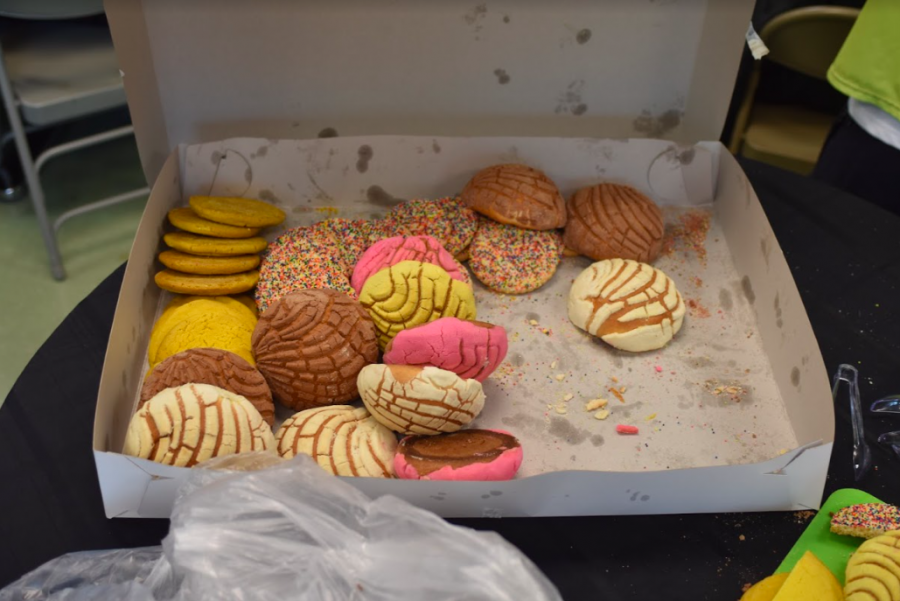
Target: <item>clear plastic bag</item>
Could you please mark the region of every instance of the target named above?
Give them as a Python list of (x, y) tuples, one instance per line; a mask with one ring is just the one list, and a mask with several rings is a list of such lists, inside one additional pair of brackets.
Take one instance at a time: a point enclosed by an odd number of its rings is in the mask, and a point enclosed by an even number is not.
[(308, 456), (302, 456), (259, 471), (194, 470), (183, 487), (174, 509), (170, 532), (159, 548), (71, 554), (52, 561), (0, 591), (0, 601), (124, 599), (128, 601), (197, 600), (408, 600), (560, 600), (557, 590), (525, 556), (495, 533), (484, 533), (451, 525), (435, 515), (390, 496), (371, 500), (353, 487), (321, 470)]

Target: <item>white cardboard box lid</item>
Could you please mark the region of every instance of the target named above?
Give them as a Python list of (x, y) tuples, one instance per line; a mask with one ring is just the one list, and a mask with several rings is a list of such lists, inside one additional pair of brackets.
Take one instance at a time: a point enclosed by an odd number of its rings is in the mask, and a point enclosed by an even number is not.
[(753, 4), (753, 0), (443, 0), (434, 3), (411, 0), (320, 0), (233, 2), (162, 0), (106, 0), (106, 6), (146, 176), (153, 183), (174, 146), (244, 136), (303, 140), (321, 135), (442, 135), (664, 138), (686, 143), (718, 139), (725, 121)]

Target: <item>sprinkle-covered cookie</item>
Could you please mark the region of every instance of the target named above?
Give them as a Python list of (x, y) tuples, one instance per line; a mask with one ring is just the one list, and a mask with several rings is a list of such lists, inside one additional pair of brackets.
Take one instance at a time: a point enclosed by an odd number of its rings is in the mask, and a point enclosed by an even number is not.
[(494, 291), (510, 294), (526, 293), (541, 287), (554, 275), (560, 260), (560, 235), (555, 231), (528, 230), (483, 219), (469, 249), (470, 257), (469, 265), (477, 279)]
[(388, 221), (392, 220), (406, 228), (413, 235), (428, 235), (437, 239), (451, 254), (456, 255), (463, 252), (471, 243), (479, 224), (477, 214), (456, 197), (446, 197), (434, 200), (410, 200), (396, 205), (387, 215)]
[(406, 227), (394, 220), (385, 218), (374, 220), (369, 222), (369, 231), (367, 248), (385, 239), (392, 238), (398, 236), (410, 236), (414, 234)]
[(842, 509), (833, 515), (831, 522), (831, 531), (837, 534), (869, 539), (883, 534), (890, 531), (900, 530), (900, 510), (896, 506), (884, 503), (867, 503), (849, 506)]
[(351, 220), (343, 218), (331, 218), (316, 224), (312, 227), (330, 234), (340, 249), (342, 258), (347, 268), (348, 275), (360, 257), (370, 244), (369, 239), (372, 228), (372, 222), (365, 220)]
[(263, 256), (260, 268), (260, 276), (255, 293), (255, 300), (261, 313), (272, 303), (292, 291), (306, 289), (332, 289), (344, 292), (355, 298), (355, 293), (350, 284), (341, 249), (330, 234), (323, 229), (314, 226), (291, 229), (270, 244)]

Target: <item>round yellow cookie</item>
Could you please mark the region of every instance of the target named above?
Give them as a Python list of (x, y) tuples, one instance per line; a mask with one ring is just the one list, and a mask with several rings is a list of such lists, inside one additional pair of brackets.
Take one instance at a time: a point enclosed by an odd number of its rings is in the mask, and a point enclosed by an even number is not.
[(257, 320), (255, 304), (248, 296), (229, 297), (225, 296), (187, 296), (179, 295), (171, 300), (155, 323), (151, 332), (148, 348), (148, 361), (152, 365), (161, 361), (157, 357), (159, 346), (172, 327), (184, 318), (179, 310), (189, 304), (197, 301), (210, 302), (217, 302), (232, 312), (246, 323), (251, 329), (255, 328)]
[(184, 231), (196, 234), (224, 238), (231, 238), (236, 239), (253, 237), (258, 233), (260, 228), (255, 228), (236, 226), (219, 223), (202, 218), (192, 209), (188, 207), (179, 207), (169, 211), (168, 219), (172, 225)]
[(758, 582), (745, 592), (739, 601), (772, 601), (787, 579), (789, 575), (787, 572), (770, 576)]
[(151, 369), (167, 358), (180, 352), (193, 348), (213, 348), (233, 352), (255, 366), (255, 362), (251, 349), (251, 338), (254, 327), (253, 321), (244, 318), (227, 305), (213, 301), (199, 300), (188, 303), (177, 310), (170, 319), (168, 330), (160, 341), (157, 349), (150, 362)]
[(209, 256), (228, 256), (252, 254), (260, 252), (267, 247), (267, 241), (262, 237), (257, 237), (238, 239), (229, 239), (215, 238), (182, 232), (173, 232), (164, 235), (164, 241), (171, 248), (189, 254)]
[(194, 255), (171, 250), (161, 252), (159, 258), (160, 262), (170, 269), (189, 274), (214, 275), (236, 274), (254, 269), (260, 264), (260, 255), (210, 256)]
[(415, 261), (403, 261), (378, 272), (367, 279), (360, 292), (359, 301), (367, 309), (375, 324), (381, 349), (400, 331), (444, 317), (455, 317), (469, 321), (476, 317), (475, 301), (472, 289), (467, 283), (454, 279), (442, 268), (432, 264)]
[(255, 301), (250, 297), (246, 295), (240, 295), (232, 297), (223, 297), (226, 298), (230, 298), (239, 302), (250, 310), (254, 317), (258, 317), (258, 308)]
[(190, 207), (200, 216), (215, 222), (236, 226), (251, 227), (263, 227), (276, 225), (282, 223), (286, 217), (285, 213), (273, 205), (259, 200), (244, 198), (193, 196), (189, 200)]
[(155, 274), (155, 283), (161, 288), (175, 293), (208, 296), (235, 294), (251, 290), (256, 284), (259, 278), (259, 272), (255, 270), (241, 273), (226, 275), (200, 275), (183, 273), (168, 269)]

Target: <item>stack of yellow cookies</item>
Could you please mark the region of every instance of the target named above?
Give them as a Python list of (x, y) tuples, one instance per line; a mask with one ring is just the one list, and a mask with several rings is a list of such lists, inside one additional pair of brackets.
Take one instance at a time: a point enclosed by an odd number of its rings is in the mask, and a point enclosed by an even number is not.
[(260, 252), (266, 249), (267, 240), (257, 235), (261, 228), (281, 224), (285, 218), (285, 213), (273, 205), (255, 199), (201, 196), (191, 196), (189, 206), (173, 209), (168, 214), (169, 222), (181, 231), (165, 234), (164, 241), (172, 249), (161, 252), (158, 259), (168, 268), (155, 274), (155, 282), (160, 288), (176, 293), (212, 296), (245, 292), (253, 288), (259, 277)]

